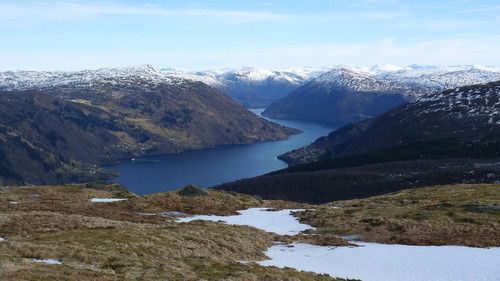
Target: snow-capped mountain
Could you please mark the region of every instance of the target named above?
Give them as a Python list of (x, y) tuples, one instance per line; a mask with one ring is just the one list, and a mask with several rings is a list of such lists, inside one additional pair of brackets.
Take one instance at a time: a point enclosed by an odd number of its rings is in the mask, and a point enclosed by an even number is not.
[(162, 71), (167, 74), (173, 76), (202, 82), (221, 90), (240, 103), (247, 107), (253, 108), (260, 107), (266, 107), (272, 102), (290, 93), (311, 79), (325, 72), (328, 68), (318, 68), (308, 67), (297, 69), (291, 69), (277, 70), (249, 67), (240, 67), (242, 68), (227, 69), (216, 71), (198, 71), (194, 72), (171, 69), (163, 69)]
[(450, 66), (427, 66), (413, 65), (406, 68), (393, 71), (383, 71), (375, 69), (372, 70), (372, 77), (379, 79), (388, 81), (399, 84), (415, 87), (427, 88), (437, 90), (442, 90), (469, 85), (485, 83), (500, 80), (500, 69), (492, 67), (485, 67), (472, 65)]
[[(274, 70), (270, 69), (246, 67), (230, 69), (203, 71), (186, 71), (174, 69), (161, 69), (166, 74), (191, 80), (200, 81), (226, 92), (229, 96), (248, 107), (265, 107), (274, 101), (289, 94), (308, 82), (332, 70), (346, 69), (358, 74), (375, 79), (411, 87), (420, 92), (428, 90), (440, 90), (474, 84), (485, 83), (500, 79), (500, 68), (471, 65), (443, 66), (437, 65), (422, 65), (398, 66), (385, 64), (368, 67), (349, 65), (338, 65), (318, 68), (310, 67), (283, 69)], [(325, 80), (333, 77), (324, 76)], [(351, 84), (356, 84), (355, 80)]]
[(414, 91), (410, 87), (375, 79), (363, 74), (342, 68), (332, 70), (320, 76), (301, 87), (291, 94), (272, 103), (263, 113), (266, 116), (275, 118), (294, 119), (325, 123), (336, 126), (340, 126), (377, 115), (414, 99), (420, 94)]
[(22, 91), (58, 87), (62, 86), (66, 87), (70, 86), (86, 88), (94, 86), (97, 84), (114, 84), (118, 83), (127, 84), (147, 83), (154, 84), (179, 82), (179, 80), (169, 76), (150, 65), (143, 65), (143, 66), (120, 68), (106, 68), (95, 70), (71, 71), (14, 71), (0, 72), (0, 90), (15, 91)]
[(310, 82), (315, 84), (324, 91), (331, 91), (335, 89), (349, 89), (350, 91), (365, 92), (379, 92), (383, 94), (398, 93), (410, 96), (409, 99), (417, 95), (410, 87), (395, 83), (393, 83), (371, 77), (359, 72), (352, 71), (344, 68), (340, 68), (325, 73)]
[(0, 72), (0, 90), (17, 91), (56, 87), (57, 86), (87, 88), (100, 84), (127, 83), (131, 86), (138, 84), (181, 83), (187, 79), (193, 81), (199, 81), (223, 91), (238, 102), (248, 107), (266, 107), (274, 101), (289, 94), (303, 85), (329, 71), (337, 69), (345, 69), (368, 77), (414, 88), (440, 90), (462, 86), (500, 80), (500, 68), (471, 65), (445, 66), (427, 65), (394, 66), (386, 64), (368, 67), (349, 65), (337, 65), (325, 67), (310, 67), (283, 69), (270, 69), (250, 67), (244, 67), (229, 69), (201, 71), (189, 71), (167, 68), (159, 70), (149, 65), (121, 68), (106, 68), (95, 70), (73, 71), (28, 71), (24, 70)]

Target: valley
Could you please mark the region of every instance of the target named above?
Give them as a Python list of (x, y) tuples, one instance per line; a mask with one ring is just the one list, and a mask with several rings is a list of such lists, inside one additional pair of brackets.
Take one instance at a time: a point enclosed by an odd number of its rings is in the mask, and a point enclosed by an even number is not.
[(267, 140), (288, 139), (289, 135), (299, 133), (297, 130), (276, 125), (256, 116), (232, 100), (223, 93), (202, 83), (167, 77), (156, 69), (147, 66), (134, 68), (71, 72), (33, 72), (3, 73), (0, 85), (6, 85), (0, 96), (2, 103), (0, 108), (2, 135), (0, 178), (8, 184), (54, 184), (110, 178), (117, 175), (111, 172), (101, 170), (101, 166), (118, 163), (119, 159), (179, 152), (213, 147), (219, 145), (247, 144)]
[(500, 281), (500, 68), (499, 3), (491, 0), (457, 1), (356, 0), (352, 1), (160, 1), (0, 0), (0, 259), (0, 281), (476, 281)]
[[(0, 74), (0, 130), (0, 277), (9, 280), (322, 280), (380, 280), (401, 278), (402, 271), (393, 269), (404, 259), (423, 259), (409, 254), (416, 249), (423, 255), (446, 256), (447, 251), (457, 253), (430, 271), (419, 272), (424, 263), (406, 262), (403, 267), (411, 272), (413, 280), (433, 279), (453, 280), (449, 272), (454, 264), (462, 264), (456, 275), (472, 280), (477, 276), (497, 276), (498, 270), (489, 260), (498, 256), (498, 194), (500, 178), (499, 117), (499, 81), (457, 85), (476, 78), (489, 79), (496, 74), (483, 69), (455, 70), (417, 67), (364, 74), (343, 68), (315, 72), (316, 78), (299, 86), (286, 98), (273, 97), (276, 103), (312, 90), (324, 98), (314, 102), (314, 95), (305, 95), (294, 112), (309, 107), (310, 113), (297, 118), (285, 114), (278, 116), (296, 120), (264, 119), (258, 116), (263, 110), (249, 111), (222, 92), (193, 78), (179, 77), (148, 66), (71, 72), (8, 72)], [(256, 77), (255, 69), (246, 69), (236, 75), (224, 74), (226, 85), (245, 77), (261, 78), (285, 73), (256, 71), (268, 74)], [(354, 263), (364, 268), (367, 257), (378, 259), (386, 252), (392, 253), (366, 275)], [(346, 110), (334, 109), (336, 120), (310, 116), (335, 103)], [(108, 169), (117, 169), (123, 174), (113, 182), (96, 181), (116, 177), (117, 173)], [(461, 256), (474, 254), (474, 260), (464, 260)], [(337, 259), (335, 266), (325, 261)], [(303, 120), (330, 124), (325, 126)]]
[(344, 200), (384, 194), (404, 189), (436, 185), (467, 183), (496, 183), (500, 180), (499, 165), (500, 159), (499, 134), (500, 130), (499, 99), (499, 81), (485, 84), (466, 86), (434, 93), (427, 95), (373, 118), (347, 125), (332, 132), (327, 136), (318, 139), (310, 145), (284, 154), (279, 157), (295, 166), (258, 177), (236, 181), (219, 185), (214, 188), (234, 191), (261, 196), (266, 199), (277, 199), (313, 203), (323, 203), (334, 200)]
[[(133, 160), (123, 159), (119, 165), (105, 166), (107, 170), (117, 171), (121, 174), (111, 181), (126, 185), (131, 191), (139, 195), (175, 190), (189, 184), (194, 184), (201, 187), (210, 187), (215, 185), (240, 179), (253, 177), (288, 167), (285, 162), (277, 158), (278, 155), (309, 144), (318, 138), (327, 135), (333, 128), (309, 122), (272, 119), (266, 118), (272, 122), (283, 126), (300, 129), (303, 133), (292, 135), (289, 139), (283, 140), (259, 142), (246, 145), (231, 145), (217, 146), (213, 148), (200, 150), (155, 156), (137, 157)], [(258, 115), (264, 110), (250, 110)]]

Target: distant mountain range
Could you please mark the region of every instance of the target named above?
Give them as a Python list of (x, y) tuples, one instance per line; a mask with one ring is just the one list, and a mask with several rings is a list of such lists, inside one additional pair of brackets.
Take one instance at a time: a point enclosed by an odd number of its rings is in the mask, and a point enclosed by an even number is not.
[(318, 68), (309, 67), (290, 69), (270, 69), (246, 67), (220, 70), (198, 71), (186, 71), (174, 69), (161, 69), (167, 75), (203, 82), (221, 90), (246, 107), (253, 108), (265, 108), (278, 99), (284, 97), (312, 80), (329, 71), (342, 69), (346, 69), (367, 77), (409, 87), (418, 92), (424, 90), (443, 90), (449, 88), (500, 80), (500, 69), (493, 67), (488, 67), (472, 65), (445, 66), (435, 65), (412, 65), (405, 67), (390, 65), (377, 65), (370, 67), (361, 67), (349, 65), (338, 65)]
[(168, 76), (150, 66), (70, 72), (15, 71), (0, 73), (0, 138), (0, 178), (9, 183), (51, 184), (82, 181), (111, 176), (98, 167), (107, 164), (115, 163), (121, 158), (170, 153), (229, 144), (244, 144), (266, 140), (284, 139), (298, 131), (271, 123), (250, 112), (218, 90), (199, 82)]
[(500, 181), (500, 81), (490, 83), (459, 87), (422, 96), (413, 101), (373, 118), (345, 126), (317, 140), (312, 145), (283, 154), (280, 158), (295, 166), (263, 176), (223, 184), (215, 188), (257, 195), (267, 199), (280, 199), (316, 203), (372, 196), (403, 189), (434, 185), (464, 183), (495, 183)]
[(327, 68), (309, 68), (282, 70), (274, 70), (261, 68), (245, 67), (240, 68), (215, 71), (198, 71), (194, 72), (171, 69), (163, 69), (162, 71), (167, 74), (173, 76), (203, 82), (224, 92), (241, 104), (248, 108), (264, 108), (274, 101), (290, 93), (311, 79), (327, 71)]
[(496, 72), (477, 67), (460, 67), (414, 66), (410, 68), (386, 67), (373, 67), (370, 71), (357, 69), (356, 71), (350, 70), (344, 68), (332, 70), (323, 74), (302, 86), (290, 94), (274, 102), (263, 112), (263, 116), (285, 119), (294, 119), (325, 123), (338, 127), (378, 115), (395, 107), (413, 100), (417, 97), (432, 92), (472, 84), (483, 83), (500, 80), (500, 72)]

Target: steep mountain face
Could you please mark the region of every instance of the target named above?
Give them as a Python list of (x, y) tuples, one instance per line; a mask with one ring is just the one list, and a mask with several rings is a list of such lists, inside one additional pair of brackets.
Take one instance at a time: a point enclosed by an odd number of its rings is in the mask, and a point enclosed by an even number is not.
[(295, 119), (326, 123), (336, 126), (344, 125), (348, 123), (355, 122), (380, 114), (415, 98), (419, 94), (406, 86), (402, 86), (376, 79), (343, 68), (330, 71), (322, 75), (303, 86), (291, 94), (273, 103), (263, 112), (263, 116), (285, 119)]
[(308, 68), (293, 70), (275, 70), (259, 68), (246, 67), (234, 69), (217, 71), (208, 71), (188, 72), (169, 69), (165, 69), (164, 72), (172, 76), (203, 82), (224, 92), (241, 104), (248, 108), (261, 108), (266, 107), (274, 101), (290, 93), (302, 85), (310, 79), (326, 71), (322, 69)]
[(125, 133), (113, 116), (97, 108), (67, 101), (54, 97), (37, 93), (0, 93), (0, 179), (9, 184), (34, 183), (46, 184), (58, 182), (79, 181), (84, 178), (91, 179), (112, 175), (97, 168), (94, 164), (103, 164), (114, 159), (125, 157), (126, 153), (118, 147), (120, 143), (119, 134)]
[(94, 167), (115, 162), (120, 158), (169, 153), (228, 144), (243, 144), (266, 140), (283, 139), (298, 131), (276, 125), (256, 116), (219, 91), (202, 83), (169, 77), (150, 67), (127, 69), (107, 69), (95, 71), (65, 72), (16, 72), (2, 73), (0, 83), (4, 89), (0, 94), (1, 99), (0, 116), (1, 139), (6, 145), (0, 153), (3, 179), (39, 184), (86, 180), (95, 178), (102, 173)]
[(285, 154), (280, 157), (291, 164), (312, 162), (322, 159), (326, 159), (342, 155), (365, 152), (378, 149), (420, 141), (425, 141), (442, 138), (452, 138), (464, 141), (479, 141), (483, 138), (489, 136), (496, 138), (500, 135), (500, 103), (499, 99), (500, 81), (490, 83), (461, 87), (423, 96), (414, 101), (379, 116), (355, 124), (351, 124), (331, 133), (327, 136), (319, 139), (309, 146)]

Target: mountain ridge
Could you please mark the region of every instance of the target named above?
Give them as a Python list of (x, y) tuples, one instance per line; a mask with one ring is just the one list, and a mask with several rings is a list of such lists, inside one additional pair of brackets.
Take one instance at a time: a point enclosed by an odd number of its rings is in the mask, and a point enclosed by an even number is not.
[[(315, 78), (329, 71), (343, 68), (372, 78), (416, 88), (426, 88), (436, 90), (480, 83), (495, 81), (500, 79), (500, 68), (475, 65), (454, 65), (450, 66), (440, 65), (412, 65), (408, 66), (378, 65), (367, 67), (343, 64), (331, 66), (274, 69), (250, 67), (229, 68), (218, 70), (193, 71), (168, 68), (163, 70), (167, 75), (204, 82), (225, 92), (240, 103), (249, 108), (263, 108), (279, 98), (283, 97)], [(462, 73), (453, 74), (447, 78), (445, 74), (462, 71)]]
[[(8, 149), (1, 154), (0, 163), (5, 170), (0, 175), (6, 181), (21, 183), (20, 178), (25, 178), (29, 183), (46, 184), (77, 182), (99, 178), (108, 178), (112, 176), (97, 167), (115, 162), (122, 158), (171, 153), (228, 144), (246, 144), (258, 141), (284, 139), (299, 131), (271, 123), (250, 112), (218, 90), (202, 83), (176, 78), (170, 78), (153, 68), (146, 66), (138, 68), (119, 70), (107, 69), (94, 71), (45, 73), (41, 72), (30, 73), (32, 79), (19, 79), (22, 83), (16, 83), (17, 80), (9, 80), (12, 86), (9, 91), (1, 91), (0, 122), (0, 141), (5, 142)], [(6, 74), (13, 78), (13, 73), (3, 73), (4, 82)]]
[[(500, 132), (500, 104), (498, 95), (500, 91), (500, 81), (482, 84), (461, 87), (430, 94), (421, 97), (410, 103), (397, 108), (380, 116), (343, 127), (316, 141), (310, 145), (292, 152), (284, 154), (280, 158), (290, 163), (309, 162), (352, 153), (358, 153), (411, 142), (428, 140), (435, 138), (457, 137), (463, 135), (467, 138), (477, 135), (486, 135)], [(302, 155), (295, 160), (293, 154)], [(314, 151), (314, 154), (306, 153), (306, 151)], [(456, 129), (450, 131), (450, 127)]]
[(365, 75), (342, 68), (330, 71), (321, 75), (298, 89), (289, 95), (274, 102), (263, 112), (263, 116), (284, 119), (295, 119), (325, 123), (335, 126), (340, 126), (374, 116), (414, 99), (419, 93), (406, 86), (375, 79)]

